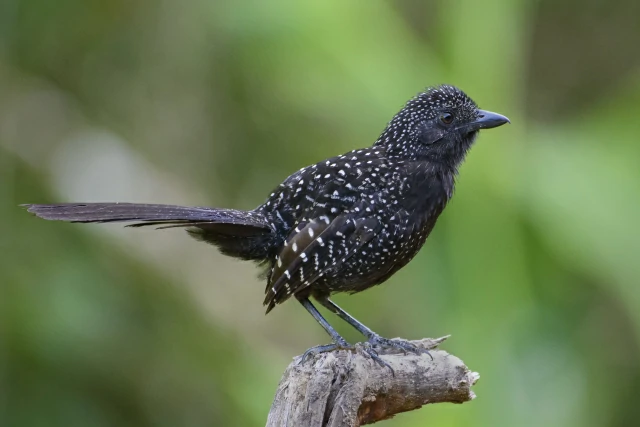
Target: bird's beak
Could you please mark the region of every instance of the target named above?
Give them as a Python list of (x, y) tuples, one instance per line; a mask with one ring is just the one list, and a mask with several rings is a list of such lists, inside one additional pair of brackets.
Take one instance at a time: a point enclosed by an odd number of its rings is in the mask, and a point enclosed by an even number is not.
[(476, 120), (471, 124), (476, 130), (494, 128), (510, 122), (508, 118), (502, 115), (496, 113), (483, 110), (478, 110), (478, 116)]

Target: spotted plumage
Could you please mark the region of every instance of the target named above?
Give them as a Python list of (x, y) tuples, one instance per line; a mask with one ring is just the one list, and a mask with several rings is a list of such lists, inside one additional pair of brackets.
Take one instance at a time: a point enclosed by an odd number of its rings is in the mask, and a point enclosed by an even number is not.
[(266, 269), (265, 305), (268, 311), (294, 296), (332, 336), (333, 344), (317, 348), (321, 351), (348, 346), (308, 300), (312, 297), (364, 334), (371, 344), (391, 346), (418, 351), (407, 343), (398, 344), (380, 337), (330, 301), (330, 295), (337, 292), (358, 292), (385, 281), (412, 259), (422, 246), (453, 193), (457, 170), (480, 129), (500, 126), (508, 121), (504, 116), (480, 110), (468, 96), (453, 86), (443, 85), (420, 93), (406, 103), (403, 109), (393, 117), (372, 147), (354, 150), (301, 169), (290, 176), (274, 190), (262, 205), (249, 212), (224, 209), (132, 204), (85, 204), (29, 205), (29, 211), (43, 218), (80, 222), (134, 221), (134, 226), (157, 225), (164, 227), (186, 227), (194, 237), (216, 245), (227, 255), (264, 264)]
[[(384, 147), (374, 147), (354, 151), (303, 169), (289, 178), (277, 192), (258, 210), (265, 212), (287, 212), (281, 215), (292, 220), (274, 224), (276, 229), (283, 228), (284, 243), (279, 249), (269, 275), (265, 303), (269, 310), (295, 294), (328, 295), (335, 292), (356, 292), (381, 282), (407, 263), (417, 252), (447, 201), (453, 185), (453, 179), (424, 163), (388, 158)], [(298, 198), (293, 205), (287, 201), (294, 198), (300, 181), (309, 183), (305, 188), (305, 197)], [(425, 183), (429, 183), (417, 198), (412, 194)]]

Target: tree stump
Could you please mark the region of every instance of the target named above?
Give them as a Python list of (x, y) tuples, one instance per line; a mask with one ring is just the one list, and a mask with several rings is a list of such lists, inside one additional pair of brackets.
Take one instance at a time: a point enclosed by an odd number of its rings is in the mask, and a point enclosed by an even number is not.
[(380, 352), (380, 357), (392, 367), (393, 372), (387, 367), (380, 366), (357, 347), (356, 352), (341, 350), (308, 357), (304, 364), (299, 363), (301, 356), (297, 356), (283, 374), (268, 416), (267, 427), (356, 427), (390, 418), (399, 413), (417, 409), (426, 404), (446, 402), (462, 403), (475, 399), (475, 394), (469, 389), (479, 378), (478, 374), (469, 370), (460, 359), (444, 351), (434, 349), (448, 337), (412, 341), (418, 346), (430, 350), (433, 360), (427, 355)]

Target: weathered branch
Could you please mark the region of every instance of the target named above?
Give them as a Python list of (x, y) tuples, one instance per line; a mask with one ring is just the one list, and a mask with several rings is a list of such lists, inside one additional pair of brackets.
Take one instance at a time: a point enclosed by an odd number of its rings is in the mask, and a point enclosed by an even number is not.
[[(321, 354), (303, 364), (299, 363), (299, 356), (288, 366), (281, 380), (267, 420), (267, 427), (355, 427), (390, 418), (399, 413), (416, 409), (425, 404), (445, 402), (462, 403), (473, 399), (476, 395), (469, 389), (479, 378), (478, 374), (469, 370), (460, 359), (442, 350), (432, 350), (433, 362), (428, 355), (398, 354), (387, 354), (381, 351), (380, 356), (393, 368), (395, 375), (387, 368), (379, 365), (360, 351), (354, 353), (344, 350)], [(430, 350), (435, 348), (448, 337), (435, 339), (423, 339), (412, 343)]]

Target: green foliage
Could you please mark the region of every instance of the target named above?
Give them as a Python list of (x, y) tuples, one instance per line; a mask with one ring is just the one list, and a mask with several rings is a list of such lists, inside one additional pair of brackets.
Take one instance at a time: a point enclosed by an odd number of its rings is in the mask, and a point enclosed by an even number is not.
[[(251, 265), (229, 260), (175, 230), (158, 232), (40, 222), (15, 206), (20, 203), (64, 201), (133, 201), (252, 208), (289, 173), (325, 157), (370, 144), (403, 102), (426, 85), (448, 82), (460, 86), (484, 108), (508, 115), (514, 124), (483, 134), (461, 170), (456, 195), (420, 255), (386, 284), (361, 295), (336, 297), (346, 309), (382, 335), (412, 338), (453, 334), (444, 346), (481, 374), (476, 401), (460, 406), (436, 405), (395, 418), (384, 425), (628, 426), (640, 417), (634, 397), (640, 393), (640, 228), (639, 167), (640, 64), (631, 57), (640, 42), (636, 2), (620, 2), (614, 10), (596, 1), (369, 1), (365, 2), (203, 1), (188, 2), (4, 0), (0, 5), (0, 218), (4, 225), (0, 236), (0, 426), (140, 426), (263, 425), (280, 376), (292, 356), (328, 337), (296, 303), (287, 303), (265, 318), (261, 304), (263, 286)], [(328, 317), (348, 338), (359, 339), (335, 319)]]

